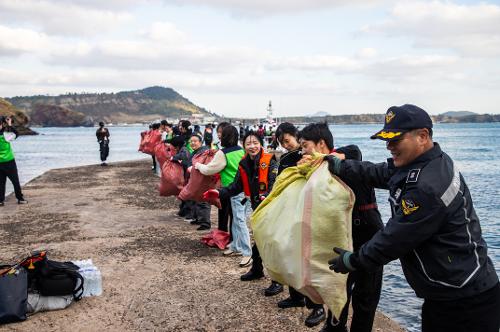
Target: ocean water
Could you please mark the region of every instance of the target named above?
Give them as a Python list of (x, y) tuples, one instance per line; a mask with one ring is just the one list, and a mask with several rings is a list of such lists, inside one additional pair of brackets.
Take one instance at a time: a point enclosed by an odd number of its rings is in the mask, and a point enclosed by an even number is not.
[[(500, 272), (500, 219), (500, 186), (494, 182), (500, 175), (500, 122), (491, 124), (436, 124), (434, 130), (434, 140), (440, 143), (442, 149), (452, 157), (465, 178), (471, 192), (476, 211), (481, 221), (482, 230), (489, 247), (489, 254), (495, 265), (498, 274)], [(16, 140), (13, 145), (19, 170), (20, 179), (23, 184), (50, 169), (101, 163), (99, 157), (99, 148), (95, 136), (95, 128), (38, 128), (39, 136), (23, 136)], [(395, 261), (384, 267), (384, 284), (379, 309), (400, 323), (410, 331), (420, 331), (420, 308), (422, 301), (416, 297), (403, 276), (399, 262)], [(380, 129), (380, 125), (331, 125), (335, 140), (335, 146), (354, 144), (358, 145), (362, 151), (364, 160), (379, 162), (385, 161), (389, 154), (381, 140), (370, 140), (369, 136)], [(110, 127), (111, 138), (109, 162), (147, 158), (148, 156), (138, 152), (139, 134), (146, 127)], [(384, 222), (388, 220), (390, 213), (387, 191), (379, 190), (377, 196)], [(13, 191), (9, 181), (6, 191)]]

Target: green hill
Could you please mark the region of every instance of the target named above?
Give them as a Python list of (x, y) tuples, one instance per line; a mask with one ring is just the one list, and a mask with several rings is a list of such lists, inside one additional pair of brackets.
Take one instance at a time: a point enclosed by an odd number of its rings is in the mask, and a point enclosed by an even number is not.
[(66, 110), (82, 113), (88, 120), (95, 123), (99, 121), (125, 123), (142, 122), (166, 118), (174, 119), (190, 117), (194, 114), (201, 116), (215, 116), (215, 115), (194, 104), (171, 88), (156, 86), (140, 90), (126, 91), (115, 93), (72, 93), (56, 96), (46, 96), (42, 95), (5, 98), (16, 107), (25, 111), (29, 117), (39, 105), (50, 105), (62, 107)]
[(15, 107), (9, 102), (4, 99), (0, 98), (0, 116), (12, 117), (13, 121), (13, 126), (18, 130), (19, 134), (24, 135), (35, 135), (38, 134), (27, 127), (29, 120), (25, 113), (21, 111)]

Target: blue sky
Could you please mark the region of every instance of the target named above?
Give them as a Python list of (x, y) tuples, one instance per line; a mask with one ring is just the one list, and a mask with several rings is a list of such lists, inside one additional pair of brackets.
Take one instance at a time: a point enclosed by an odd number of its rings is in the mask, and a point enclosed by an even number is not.
[(500, 5), (498, 1), (482, 2), (471, 1), (309, 0), (244, 1), (232, 0), (107, 0), (34, 0), (14, 1), (0, 0), (0, 96), (55, 94), (70, 92), (111, 92), (138, 89), (153, 85), (170, 86), (200, 106), (227, 116), (264, 116), (268, 100), (272, 100), (277, 116), (310, 114), (320, 111), (336, 114), (363, 113), (383, 113), (391, 105), (414, 103), (435, 114), (453, 110), (466, 110), (482, 113), (500, 113)]

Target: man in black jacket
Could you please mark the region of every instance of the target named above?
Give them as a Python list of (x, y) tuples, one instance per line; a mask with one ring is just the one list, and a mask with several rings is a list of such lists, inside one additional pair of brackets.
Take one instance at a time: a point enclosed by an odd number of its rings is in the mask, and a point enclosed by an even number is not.
[[(346, 287), (347, 295), (347, 302), (343, 309), (340, 317), (333, 317), (331, 311), (328, 312), (328, 318), (321, 331), (347, 331), (347, 325), (349, 306), (352, 297), (353, 315), (350, 330), (356, 332), (371, 332), (376, 310), (379, 301), (382, 283), (382, 267), (369, 271), (357, 271), (349, 274)], [(369, 239), (383, 227), (380, 214), (377, 207), (375, 194), (373, 186), (359, 181), (355, 178), (349, 179), (340, 177), (353, 191), (356, 198), (352, 213), (352, 234), (354, 248), (358, 248)], [(302, 152), (305, 156), (303, 162), (316, 152), (327, 154), (331, 153), (343, 159), (362, 160), (361, 152), (357, 146), (351, 145), (334, 150), (333, 137), (326, 123), (314, 123), (307, 126), (298, 134), (302, 148)], [(321, 318), (319, 310), (315, 309), (312, 315), (316, 312), (316, 320), (310, 318), (310, 321), (319, 323)]]
[(417, 106), (407, 104), (389, 108), (386, 113), (384, 128), (372, 136), (372, 139), (381, 139), (387, 142), (387, 148), (393, 157), (386, 163), (377, 164), (348, 160), (342, 161), (334, 156), (327, 156), (330, 171), (344, 178), (357, 179), (367, 184), (389, 190), (392, 215), (385, 228), (353, 253), (340, 248), (334, 249), (339, 255), (329, 261), (330, 268), (340, 273), (374, 270), (395, 259), (400, 259), (405, 277), (417, 296), (424, 299), (422, 310), (422, 331), (427, 332), (441, 331), (498, 332), (500, 325), (500, 288), (497, 275), (491, 260), (487, 255), (487, 246), (482, 236), (479, 222), (468, 187), (453, 161), (432, 139), (432, 121), (427, 113)]
[(104, 126), (104, 122), (99, 122), (99, 127), (96, 131), (96, 137), (100, 147), (100, 152), (101, 166), (107, 166), (106, 160), (109, 155), (109, 136), (110, 138), (109, 130)]

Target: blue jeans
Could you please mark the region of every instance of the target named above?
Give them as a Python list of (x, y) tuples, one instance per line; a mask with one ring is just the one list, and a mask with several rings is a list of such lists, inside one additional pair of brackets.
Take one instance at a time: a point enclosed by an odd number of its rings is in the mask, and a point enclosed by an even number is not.
[(248, 199), (245, 204), (241, 204), (241, 201), (245, 198), (243, 193), (241, 193), (236, 196), (230, 197), (231, 206), (233, 214), (233, 220), (231, 230), (233, 239), (230, 245), (230, 249), (234, 251), (239, 252), (244, 256), (252, 256), (251, 243), (249, 232), (247, 224), (247, 220), (251, 212), (250, 202)]

